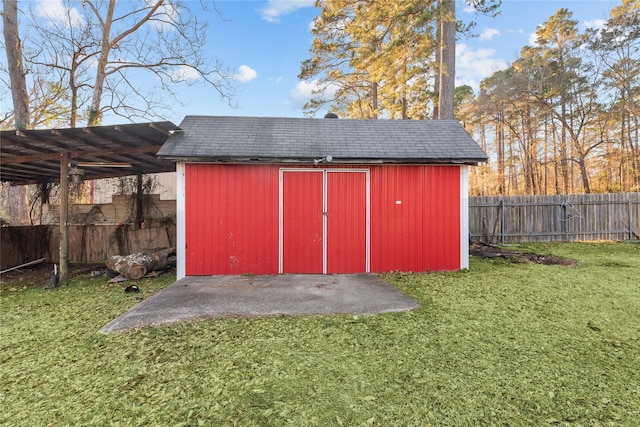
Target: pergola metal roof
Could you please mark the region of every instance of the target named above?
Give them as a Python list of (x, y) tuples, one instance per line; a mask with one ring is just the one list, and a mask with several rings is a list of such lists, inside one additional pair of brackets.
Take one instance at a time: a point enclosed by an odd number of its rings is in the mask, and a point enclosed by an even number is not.
[(71, 167), (78, 167), (84, 172), (83, 180), (175, 171), (175, 162), (159, 162), (156, 157), (156, 153), (167, 139), (180, 130), (178, 126), (169, 121), (157, 122), (76, 128), (11, 131), (0, 131), (0, 181), (9, 182), (13, 185), (21, 185), (60, 181), (61, 163), (66, 156)]

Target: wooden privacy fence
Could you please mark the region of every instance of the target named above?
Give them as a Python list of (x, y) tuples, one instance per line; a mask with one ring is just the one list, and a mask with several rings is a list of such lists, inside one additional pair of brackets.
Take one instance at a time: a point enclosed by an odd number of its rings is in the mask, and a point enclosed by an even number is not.
[[(640, 193), (617, 193), (611, 194), (493, 197), (471, 197), (469, 203), (470, 238), (490, 242), (526, 242), (549, 241), (604, 240), (640, 240)], [(176, 243), (176, 225), (168, 225), (136, 229), (130, 225), (89, 225), (69, 225), (70, 246), (69, 259), (71, 263), (92, 262), (102, 262), (111, 255), (132, 253), (145, 249), (161, 247), (174, 247)], [(0, 227), (0, 270), (44, 257), (50, 262), (59, 262), (59, 225), (43, 225), (39, 226)]]
[[(131, 195), (114, 195), (110, 204), (69, 204), (69, 224), (90, 224), (117, 225), (129, 222), (135, 217), (135, 197)], [(144, 219), (148, 224), (169, 223), (175, 223), (176, 200), (161, 200), (159, 194), (144, 195)], [(60, 216), (59, 211), (60, 205), (43, 204), (41, 224), (58, 224)]]
[[(176, 231), (175, 225), (137, 229), (130, 225), (69, 225), (69, 262), (74, 263), (100, 263), (110, 256), (120, 254), (125, 255), (147, 249), (162, 247), (175, 247)], [(46, 258), (47, 262), (59, 263), (59, 244), (60, 234), (58, 225), (0, 227), (1, 247), (0, 270), (41, 258)]]
[(615, 193), (609, 194), (556, 195), (551, 196), (471, 197), (469, 203), (470, 239), (488, 242), (528, 242), (606, 240), (640, 240), (640, 193)]

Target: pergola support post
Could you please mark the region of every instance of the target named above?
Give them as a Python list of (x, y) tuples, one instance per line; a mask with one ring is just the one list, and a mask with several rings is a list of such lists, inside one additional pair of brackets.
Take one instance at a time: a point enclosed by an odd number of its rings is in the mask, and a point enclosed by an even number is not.
[(69, 158), (68, 153), (64, 152), (62, 155), (60, 167), (60, 241), (59, 264), (60, 268), (59, 285), (68, 285), (69, 281), (69, 272), (68, 268), (69, 250), (68, 219), (69, 184), (68, 179), (68, 174), (69, 170), (68, 166)]

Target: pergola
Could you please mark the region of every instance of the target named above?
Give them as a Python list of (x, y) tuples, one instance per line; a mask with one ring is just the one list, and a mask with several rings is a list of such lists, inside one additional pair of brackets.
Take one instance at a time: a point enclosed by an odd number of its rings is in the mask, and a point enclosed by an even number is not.
[(87, 180), (145, 174), (175, 171), (175, 162), (159, 162), (156, 157), (157, 152), (167, 139), (181, 130), (178, 126), (169, 121), (77, 128), (0, 131), (0, 181), (9, 182), (13, 185), (44, 184), (52, 182), (60, 182), (61, 192), (60, 223), (60, 281), (64, 284), (68, 283), (68, 196), (69, 180)]

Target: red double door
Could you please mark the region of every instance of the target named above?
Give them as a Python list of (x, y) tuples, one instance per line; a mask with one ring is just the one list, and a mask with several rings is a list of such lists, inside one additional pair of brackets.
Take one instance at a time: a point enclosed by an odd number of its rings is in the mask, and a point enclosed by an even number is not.
[(356, 169), (282, 169), (280, 173), (280, 273), (318, 274), (359, 273), (369, 272), (369, 210), (368, 171)]

